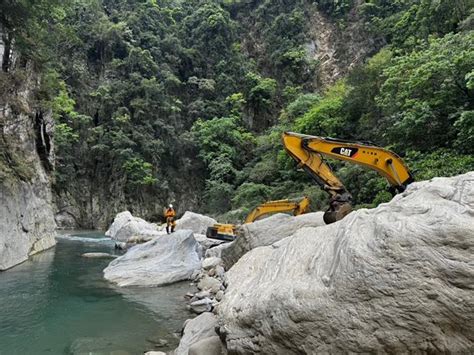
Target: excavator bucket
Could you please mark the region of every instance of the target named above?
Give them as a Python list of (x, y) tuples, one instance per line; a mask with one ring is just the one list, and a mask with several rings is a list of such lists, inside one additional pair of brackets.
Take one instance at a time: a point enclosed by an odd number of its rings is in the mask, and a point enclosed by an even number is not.
[(352, 211), (352, 207), (350, 203), (345, 203), (341, 205), (340, 205), (336, 211), (333, 211), (329, 210), (324, 213), (323, 217), (325, 224), (329, 224), (333, 223), (342, 219), (348, 214)]
[(323, 219), (326, 224), (330, 224), (335, 222), (337, 221), (336, 212), (334, 211), (326, 211), (323, 216)]

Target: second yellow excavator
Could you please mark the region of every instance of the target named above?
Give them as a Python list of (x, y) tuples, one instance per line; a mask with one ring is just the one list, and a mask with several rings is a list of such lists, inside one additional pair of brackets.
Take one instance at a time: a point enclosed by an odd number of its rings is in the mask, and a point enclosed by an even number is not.
[[(310, 200), (307, 196), (302, 198), (278, 200), (265, 202), (253, 209), (246, 217), (244, 224), (251, 223), (267, 215), (277, 213), (291, 213), (295, 216), (309, 212)], [(215, 224), (207, 229), (206, 236), (209, 238), (218, 239), (228, 241), (233, 241), (236, 237), (236, 232), (237, 226), (233, 224)]]
[(341, 182), (335, 175), (322, 155), (364, 166), (376, 171), (388, 180), (394, 191), (403, 192), (408, 184), (413, 181), (413, 177), (409, 170), (400, 157), (393, 152), (377, 146), (360, 142), (355, 142), (325, 137), (313, 136), (290, 132), (281, 134), (284, 146), (288, 154), (298, 163), (298, 167), (302, 168), (310, 174), (322, 188), (331, 195), (329, 208), (324, 215), (324, 221), (328, 224), (339, 220), (352, 211), (352, 196)]

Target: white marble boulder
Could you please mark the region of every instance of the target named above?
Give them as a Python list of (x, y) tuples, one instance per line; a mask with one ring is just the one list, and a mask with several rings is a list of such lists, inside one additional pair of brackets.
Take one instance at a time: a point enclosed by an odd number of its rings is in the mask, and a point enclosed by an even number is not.
[(341, 221), (327, 226), (301, 229), (293, 236), (268, 246), (255, 248), (246, 254), (227, 272), (228, 284), (225, 296), (217, 307), (220, 325), (220, 334), (224, 337), (230, 354), (264, 353), (268, 354), (369, 353), (444, 353), (463, 354), (472, 353), (474, 344), (474, 172), (463, 175), (411, 184), (403, 194), (398, 195), (390, 202), (370, 210), (364, 209), (353, 212)]
[(201, 253), (199, 244), (194, 237), (192, 231), (186, 230), (181, 230), (169, 235), (165, 235), (159, 236), (146, 243), (138, 245), (128, 250), (126, 254), (112, 261), (104, 271), (104, 277), (108, 280), (120, 286), (159, 286), (173, 283), (184, 280), (189, 280), (201, 267)]
[(205, 312), (195, 318), (186, 321), (185, 324), (183, 334), (178, 347), (174, 352), (173, 355), (190, 355), (191, 353), (203, 355), (220, 355), (223, 350), (222, 346), (215, 330), (218, 324), (216, 317), (213, 313)]
[(140, 218), (134, 216), (127, 210), (116, 215), (115, 219), (109, 229), (106, 231), (105, 235), (119, 242), (126, 242), (133, 239), (140, 240), (149, 240), (160, 235), (164, 235), (166, 233), (159, 230), (157, 225), (148, 222)]
[(210, 217), (196, 213), (188, 211), (187, 210), (184, 214), (177, 222), (176, 230), (192, 230), (196, 234), (206, 235), (207, 228), (217, 223), (217, 221)]
[(291, 216), (287, 214), (276, 214), (264, 219), (251, 223), (242, 225), (238, 230), (238, 238), (227, 247), (222, 250), (221, 255), (227, 269), (228, 269), (247, 252), (257, 247), (270, 245), (293, 234), (299, 229), (305, 227), (315, 227), (325, 225), (323, 218), (323, 212), (315, 212), (297, 216)]

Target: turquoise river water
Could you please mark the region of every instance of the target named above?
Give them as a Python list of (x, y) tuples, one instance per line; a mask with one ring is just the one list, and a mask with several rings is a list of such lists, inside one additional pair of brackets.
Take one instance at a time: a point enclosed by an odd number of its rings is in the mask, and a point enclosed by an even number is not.
[[(103, 279), (102, 272), (111, 259), (89, 259), (80, 256), (87, 252), (103, 252), (114, 253), (114, 243), (97, 232), (78, 232), (59, 236), (56, 247), (33, 257), (29, 261), (4, 272), (0, 272), (0, 355), (73, 354), (105, 354), (112, 355), (143, 354), (144, 350), (158, 350), (165, 351), (175, 347), (179, 340), (177, 335), (185, 319), (192, 317), (185, 308), (183, 296), (190, 289), (189, 282), (160, 288), (117, 288)], [(157, 349), (157, 343), (165, 339), (168, 345)]]

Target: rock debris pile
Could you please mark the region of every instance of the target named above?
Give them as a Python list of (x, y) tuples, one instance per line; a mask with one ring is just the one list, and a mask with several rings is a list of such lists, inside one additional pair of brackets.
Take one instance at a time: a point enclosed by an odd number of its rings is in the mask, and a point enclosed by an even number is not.
[(196, 284), (199, 291), (194, 294), (187, 295), (189, 299), (189, 309), (193, 312), (198, 314), (212, 311), (219, 301), (221, 301), (223, 297), (226, 284), (226, 278), (222, 260), (217, 257), (210, 257), (203, 260), (202, 265), (202, 269), (195, 279)]

